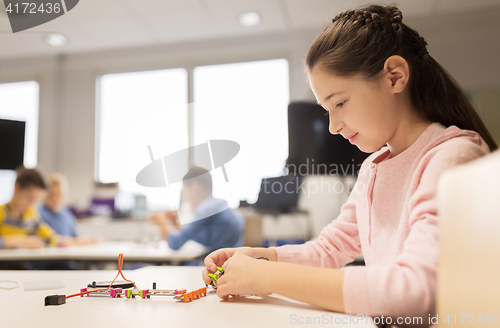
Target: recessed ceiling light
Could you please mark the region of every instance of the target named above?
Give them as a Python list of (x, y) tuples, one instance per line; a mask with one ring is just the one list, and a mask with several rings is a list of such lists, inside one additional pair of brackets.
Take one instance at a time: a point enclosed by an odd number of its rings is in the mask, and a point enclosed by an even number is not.
[(259, 25), (261, 22), (261, 16), (256, 12), (245, 12), (247, 13), (242, 13), (238, 15), (238, 20), (241, 25), (245, 27), (250, 27)]
[(63, 35), (59, 33), (50, 33), (48, 34), (47, 34), (44, 40), (46, 43), (53, 47), (61, 47), (67, 45), (68, 41), (68, 39)]

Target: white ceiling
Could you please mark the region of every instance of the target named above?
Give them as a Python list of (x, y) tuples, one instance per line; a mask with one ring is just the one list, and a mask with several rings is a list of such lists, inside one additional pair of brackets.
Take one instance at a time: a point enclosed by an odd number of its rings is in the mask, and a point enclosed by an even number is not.
[[(10, 27), (4, 6), (0, 3), (0, 58), (10, 58), (93, 51), (104, 49), (127, 47), (222, 38), (303, 29), (322, 28), (339, 12), (374, 2), (365, 0), (80, 0), (79, 4), (71, 11), (52, 21), (31, 29), (13, 34)], [(393, 1), (379, 1), (375, 3), (398, 4), (405, 17), (431, 16), (485, 10), (495, 7), (500, 7), (500, 0), (397, 0)], [(238, 13), (257, 10), (262, 18), (262, 25), (255, 27), (241, 27), (237, 20)], [(69, 44), (62, 48), (52, 48), (42, 40), (47, 32), (59, 32), (69, 38)]]

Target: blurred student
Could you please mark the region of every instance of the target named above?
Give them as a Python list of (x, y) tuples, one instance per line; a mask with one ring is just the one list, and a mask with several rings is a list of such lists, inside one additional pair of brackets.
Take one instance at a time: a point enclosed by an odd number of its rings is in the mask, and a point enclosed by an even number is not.
[(42, 199), (47, 188), (45, 181), (39, 172), (35, 169), (19, 168), (17, 174), (13, 197), (8, 203), (0, 206), (0, 249), (5, 248), (41, 248), (48, 245), (53, 246), (67, 246), (68, 240), (57, 235), (48, 224), (41, 222), (39, 214), (36, 210), (35, 205)]
[(44, 203), (38, 208), (42, 222), (47, 224), (59, 235), (67, 237), (70, 243), (79, 245), (92, 243), (99, 240), (78, 236), (76, 229), (76, 219), (74, 215), (68, 207), (64, 205), (66, 196), (68, 191), (68, 183), (66, 177), (60, 173), (51, 173), (48, 177), (48, 183), (47, 194)]
[[(208, 247), (212, 251), (220, 248), (229, 247), (237, 247), (242, 246), (243, 240), (244, 220), (240, 213), (236, 210), (229, 208), (225, 200), (214, 198), (212, 195), (212, 179), (208, 170), (200, 167), (192, 167), (184, 177), (183, 181), (182, 200), (188, 203), (193, 212), (192, 222), (182, 227), (178, 224), (178, 216), (176, 211), (169, 211), (153, 215), (151, 221), (159, 226), (163, 236), (168, 242), (170, 248), (176, 250), (189, 240), (193, 240)], [(172, 223), (170, 225), (166, 224), (168, 220)]]

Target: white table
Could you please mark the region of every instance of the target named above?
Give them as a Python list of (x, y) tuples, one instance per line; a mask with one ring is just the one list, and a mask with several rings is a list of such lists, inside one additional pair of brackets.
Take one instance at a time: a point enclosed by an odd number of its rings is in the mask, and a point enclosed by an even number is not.
[(72, 246), (63, 248), (51, 247), (40, 249), (26, 249), (0, 250), (0, 261), (14, 261), (18, 262), (23, 261), (77, 261), (100, 262), (104, 261), (111, 262), (117, 261), (118, 253), (123, 253), (125, 262), (173, 263), (181, 263), (193, 260), (202, 256), (208, 252), (203, 245), (190, 240), (179, 249), (175, 251), (169, 248), (166, 241), (162, 240), (157, 242), (150, 242), (146, 244), (140, 244), (128, 241), (121, 242), (117, 241), (80, 246)]
[[(121, 298), (113, 299), (107, 296), (77, 297), (68, 299), (66, 304), (55, 306), (44, 306), (44, 299), (46, 295), (60, 294), (67, 295), (75, 293), (93, 281), (111, 280), (115, 277), (117, 271), (0, 271), (0, 280), (13, 280), (18, 282), (49, 279), (58, 279), (67, 286), (56, 290), (36, 291), (23, 291), (22, 283), (13, 290), (0, 290), (0, 314), (2, 327), (137, 327), (218, 327), (222, 328), (245, 327), (283, 327), (312, 326), (329, 327), (338, 326), (335, 321), (339, 322), (343, 319), (345, 323), (339, 326), (362, 328), (376, 326), (361, 321), (356, 324), (350, 324), (348, 315), (325, 311), (303, 303), (274, 294), (266, 297), (239, 297), (226, 301), (219, 299), (209, 286), (207, 296), (189, 303), (178, 302), (171, 297), (153, 297), (149, 299), (127, 299)], [(147, 267), (138, 270), (124, 271), (126, 278), (135, 281), (140, 290), (151, 288), (152, 281), (157, 283), (157, 288), (194, 290), (205, 286), (201, 278), (202, 267)], [(306, 319), (315, 320), (317, 324), (306, 324)]]
[(115, 219), (99, 216), (95, 216), (87, 218), (78, 219), (76, 229), (80, 236), (98, 236), (110, 241), (127, 241), (150, 240), (158, 240), (162, 239), (160, 230), (157, 226), (145, 219), (130, 218), (126, 219)]

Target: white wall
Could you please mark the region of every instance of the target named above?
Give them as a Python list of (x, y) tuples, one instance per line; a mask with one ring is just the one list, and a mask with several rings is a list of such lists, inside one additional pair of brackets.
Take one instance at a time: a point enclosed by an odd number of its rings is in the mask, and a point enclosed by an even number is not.
[[(290, 86), (291, 100), (314, 99), (307, 85), (303, 70), (303, 62), (309, 46), (320, 30), (310, 31), (293, 31), (274, 34), (218, 40), (208, 40), (199, 42), (78, 54), (55, 57), (15, 59), (0, 61), (0, 82), (35, 79), (40, 85), (40, 115), (38, 159), (41, 166), (47, 171), (59, 171), (68, 175), (71, 186), (70, 201), (80, 206), (86, 205), (92, 189), (94, 177), (94, 147), (96, 99), (96, 79), (103, 73), (177, 67), (192, 67), (198, 65), (275, 58), (287, 58), (290, 64)], [(430, 53), (446, 68), (450, 71), (465, 89), (500, 88), (500, 20), (500, 10), (486, 12), (407, 20), (407, 24), (415, 28), (428, 40)], [(488, 125), (499, 135), (500, 122)]]

